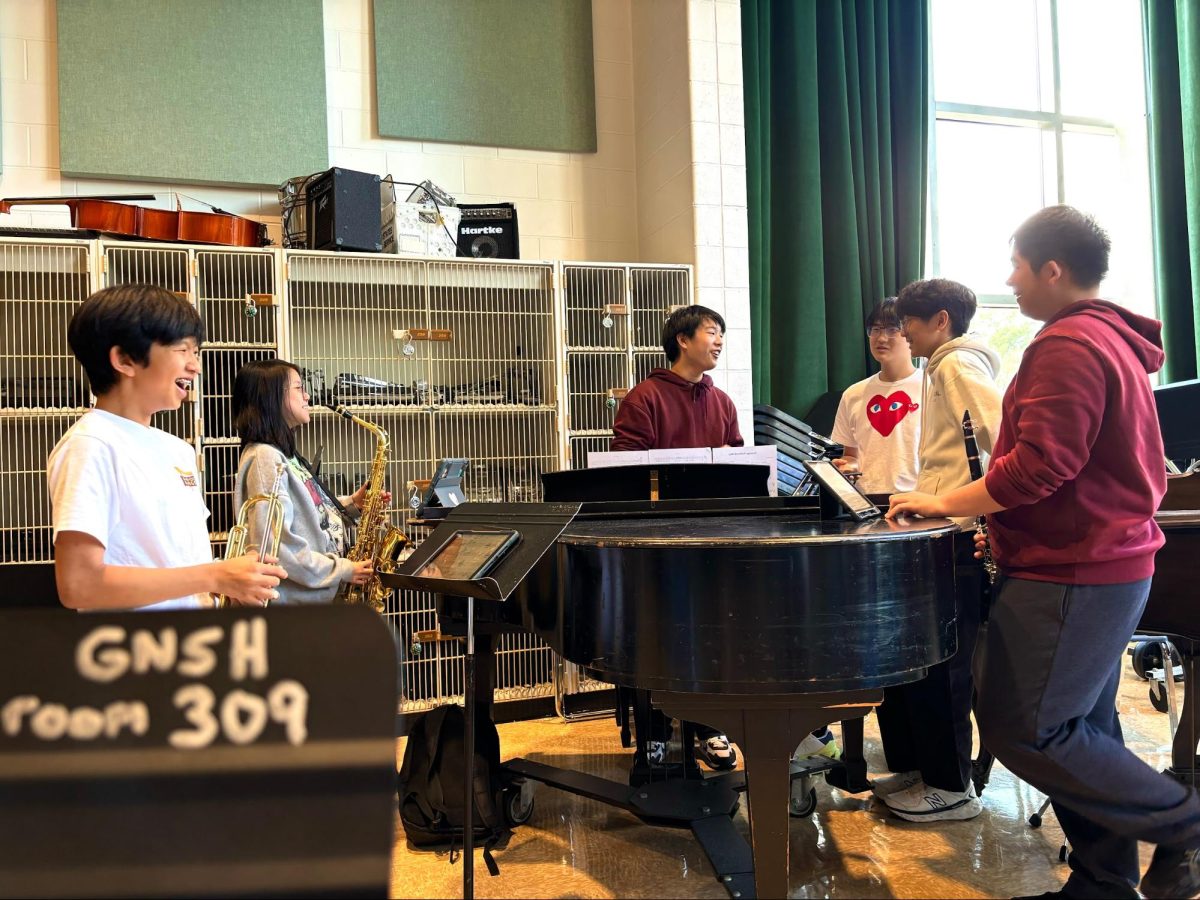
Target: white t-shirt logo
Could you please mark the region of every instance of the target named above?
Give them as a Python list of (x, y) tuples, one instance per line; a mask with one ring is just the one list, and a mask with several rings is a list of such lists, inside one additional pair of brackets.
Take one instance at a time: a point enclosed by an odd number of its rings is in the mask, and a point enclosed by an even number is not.
[(880, 394), (874, 395), (867, 404), (867, 418), (872, 427), (886, 438), (907, 414), (918, 409), (920, 405), (915, 403), (904, 390), (897, 390), (885, 398)]
[(190, 471), (186, 471), (178, 467), (174, 467), (176, 472), (178, 473), (184, 486), (186, 487), (193, 488), (197, 486), (196, 478), (194, 473)]

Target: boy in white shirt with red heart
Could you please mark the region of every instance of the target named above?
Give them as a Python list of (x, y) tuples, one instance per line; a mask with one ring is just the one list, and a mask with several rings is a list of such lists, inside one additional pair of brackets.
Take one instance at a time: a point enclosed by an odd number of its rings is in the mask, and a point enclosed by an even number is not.
[(862, 473), (857, 485), (866, 493), (888, 494), (913, 490), (917, 482), (922, 374), (913, 364), (910, 347), (902, 332), (900, 319), (895, 310), (895, 298), (888, 298), (876, 304), (865, 320), (871, 356), (880, 364), (880, 372), (847, 388), (839, 403), (831, 438), (844, 446), (843, 456), (833, 462), (842, 471)]

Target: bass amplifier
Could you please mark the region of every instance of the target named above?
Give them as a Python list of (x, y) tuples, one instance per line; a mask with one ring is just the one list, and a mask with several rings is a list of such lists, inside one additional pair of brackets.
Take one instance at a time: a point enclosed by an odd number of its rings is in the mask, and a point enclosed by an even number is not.
[(512, 202), (480, 205), (460, 204), (461, 216), (457, 242), (458, 254), (465, 257), (519, 259), (519, 238), (516, 207)]

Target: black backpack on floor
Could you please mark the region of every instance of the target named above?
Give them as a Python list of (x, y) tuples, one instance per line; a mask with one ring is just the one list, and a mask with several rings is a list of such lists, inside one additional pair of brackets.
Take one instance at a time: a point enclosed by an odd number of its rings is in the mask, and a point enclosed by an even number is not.
[[(398, 794), (401, 821), (408, 840), (416, 847), (450, 846), (451, 850), (462, 846), (464, 833), (465, 713), (459, 705), (446, 705), (435, 708), (422, 716), (409, 734), (400, 771)], [(477, 716), (475, 729), (474, 806), (473, 822), (474, 845), (484, 847), (484, 860), (492, 875), (499, 873), (490, 851), (511, 832), (503, 814), (504, 804), (503, 787), (499, 777), (500, 761), (499, 739), (495, 726), (487, 717)]]

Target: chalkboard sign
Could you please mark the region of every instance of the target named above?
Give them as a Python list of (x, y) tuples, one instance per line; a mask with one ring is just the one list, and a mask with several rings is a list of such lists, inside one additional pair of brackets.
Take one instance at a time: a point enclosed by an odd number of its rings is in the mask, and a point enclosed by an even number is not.
[(37, 610), (0, 613), (0, 895), (15, 896), (260, 895), (264, 893), (386, 895), (394, 830), (396, 655), (390, 631), (373, 610), (342, 606), (65, 616)]

